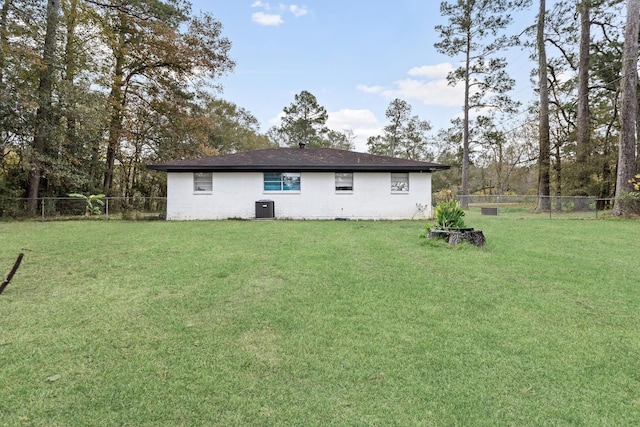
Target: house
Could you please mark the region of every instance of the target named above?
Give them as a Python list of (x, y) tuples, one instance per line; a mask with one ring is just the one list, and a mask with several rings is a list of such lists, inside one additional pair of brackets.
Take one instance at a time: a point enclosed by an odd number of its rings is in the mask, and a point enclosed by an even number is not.
[(431, 213), (431, 172), (448, 169), (445, 165), (328, 148), (305, 148), (303, 144), (298, 148), (275, 148), (250, 151), (212, 157), (182, 160), (150, 165), (150, 169), (167, 172), (167, 220), (194, 220), (240, 218), (325, 219), (408, 219), (429, 217)]

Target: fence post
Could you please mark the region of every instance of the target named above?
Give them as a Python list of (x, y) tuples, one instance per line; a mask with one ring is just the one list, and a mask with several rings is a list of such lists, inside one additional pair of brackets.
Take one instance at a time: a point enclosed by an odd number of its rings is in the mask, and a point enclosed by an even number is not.
[(105, 199), (105, 216), (107, 222), (109, 219), (109, 199), (107, 196)]
[(42, 198), (41, 207), (41, 221), (44, 222), (45, 220), (45, 198)]

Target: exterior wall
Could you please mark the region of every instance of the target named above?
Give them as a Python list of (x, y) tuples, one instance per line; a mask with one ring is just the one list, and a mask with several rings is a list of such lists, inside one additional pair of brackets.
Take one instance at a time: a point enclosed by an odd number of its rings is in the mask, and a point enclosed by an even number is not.
[(300, 192), (271, 192), (263, 190), (263, 172), (242, 173), (238, 172), (213, 173), (213, 191), (207, 194), (193, 194), (193, 173), (179, 172), (169, 172), (167, 179), (167, 220), (221, 219), (238, 218), (255, 218), (256, 213), (255, 206), (257, 200), (274, 200), (275, 217), (282, 219), (334, 219), (338, 218), (359, 219), (420, 219), (431, 216), (431, 173), (409, 173), (409, 193), (391, 193), (391, 176), (390, 172), (368, 173), (353, 172), (354, 192), (335, 192), (335, 174), (331, 172), (301, 172)]

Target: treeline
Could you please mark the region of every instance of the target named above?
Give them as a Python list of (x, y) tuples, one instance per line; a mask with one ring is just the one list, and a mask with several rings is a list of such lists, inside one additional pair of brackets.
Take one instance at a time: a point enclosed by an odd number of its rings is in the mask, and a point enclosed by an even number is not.
[[(355, 136), (352, 131), (338, 132), (327, 127), (328, 113), (311, 93), (303, 90), (283, 112), (281, 124), (261, 133), (257, 119), (243, 108), (215, 96), (219, 77), (234, 70), (234, 63), (229, 55), (231, 43), (222, 33), (222, 24), (209, 14), (194, 14), (187, 0), (0, 0), (0, 197), (27, 197), (31, 211), (35, 210), (38, 197), (104, 193), (113, 196), (164, 196), (164, 176), (147, 171), (146, 164), (174, 159), (212, 155), (303, 142), (309, 145), (353, 149)], [(390, 102), (382, 132), (366, 141), (371, 153), (451, 164), (452, 170), (434, 175), (434, 190), (449, 189), (462, 196), (476, 193), (614, 197), (633, 190), (633, 176), (638, 173), (638, 121), (637, 70), (638, 0), (557, 0), (547, 8), (545, 0), (448, 0), (439, 5), (445, 23), (435, 28), (438, 38), (433, 48), (461, 66), (448, 75), (449, 84), (465, 86), (462, 114), (446, 129), (432, 130), (429, 121), (413, 114), (411, 105), (398, 98)], [(536, 101), (524, 106), (517, 99), (530, 98), (521, 93), (514, 95), (507, 54), (517, 57), (519, 78), (529, 73)], [(512, 13), (521, 13), (515, 24)]]
[[(622, 67), (627, 15), (633, 23), (640, 19), (636, 10), (626, 10), (627, 1), (617, 0), (561, 0), (548, 4), (543, 0), (495, 0), (477, 1), (441, 2), (441, 14), (448, 19), (447, 24), (435, 27), (441, 39), (434, 45), (438, 51), (453, 58), (463, 58), (462, 65), (448, 76), (450, 84), (463, 85), (466, 93), (462, 117), (455, 120), (452, 127), (441, 131), (438, 139), (445, 147), (439, 159), (460, 169), (459, 191), (460, 195), (489, 192), (500, 194), (511, 192), (548, 195), (614, 197), (620, 188), (618, 177), (622, 89), (626, 76)], [(507, 71), (520, 68), (522, 74), (530, 70), (536, 101), (522, 106), (513, 93), (514, 81)], [(523, 26), (522, 14), (534, 15), (537, 8), (538, 19)], [(507, 53), (522, 65), (507, 63)], [(513, 23), (513, 13), (520, 13), (518, 26)], [(623, 190), (632, 190), (625, 178)], [(636, 147), (632, 162), (636, 171)]]
[(116, 196), (157, 195), (164, 190), (164, 179), (149, 173), (143, 165), (156, 161), (245, 150), (268, 146), (268, 138), (260, 134), (258, 120), (247, 111), (231, 103), (214, 97), (216, 79), (234, 69), (234, 62), (229, 56), (231, 42), (223, 36), (221, 23), (208, 14), (193, 15), (189, 2), (181, 0), (50, 0), (46, 2), (27, 0), (3, 0), (0, 16), (0, 197), (28, 197), (30, 210), (35, 210), (38, 196), (63, 196), (70, 192), (90, 194), (103, 193)]

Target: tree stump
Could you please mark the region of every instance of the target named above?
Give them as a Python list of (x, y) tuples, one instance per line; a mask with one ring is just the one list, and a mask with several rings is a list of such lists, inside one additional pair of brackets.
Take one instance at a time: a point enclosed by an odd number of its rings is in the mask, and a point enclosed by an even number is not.
[(451, 232), (448, 241), (449, 245), (454, 245), (462, 243), (465, 239), (465, 234), (467, 233), (455, 232)]
[(443, 239), (448, 242), (450, 232), (443, 230), (430, 230), (427, 236), (427, 238), (436, 238)]
[(464, 240), (469, 242), (475, 245), (475, 246), (482, 247), (486, 242), (486, 240), (481, 230), (473, 230), (475, 231), (471, 231), (465, 232), (464, 239)]
[(464, 229), (462, 230), (430, 230), (426, 238), (438, 238), (443, 239), (451, 245), (459, 244), (464, 242), (468, 242), (476, 246), (481, 247), (487, 242), (481, 230)]

